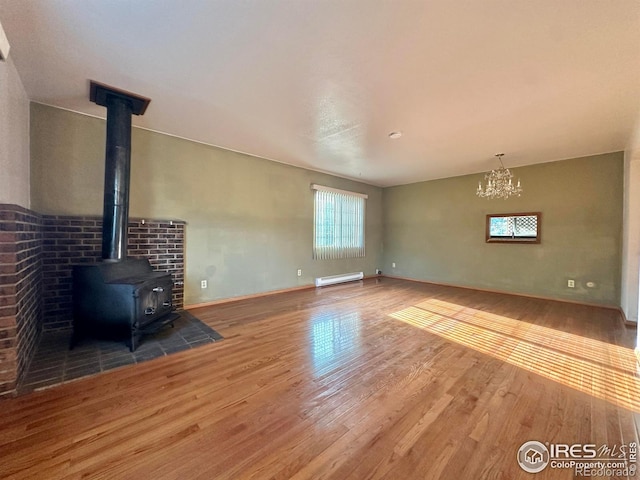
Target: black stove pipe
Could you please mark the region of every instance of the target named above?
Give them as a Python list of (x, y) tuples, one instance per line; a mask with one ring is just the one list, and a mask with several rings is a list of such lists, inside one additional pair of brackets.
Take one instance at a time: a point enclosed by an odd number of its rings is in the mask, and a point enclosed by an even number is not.
[(131, 149), (131, 114), (142, 115), (148, 106), (150, 99), (92, 81), (90, 81), (90, 99), (97, 104), (107, 108), (107, 117), (103, 216), (102, 257), (105, 262), (116, 262), (126, 260), (127, 256), (127, 247), (129, 208), (129, 196)]
[(131, 102), (124, 98), (110, 95), (107, 100), (107, 123), (103, 215), (102, 258), (106, 261), (118, 261), (125, 260), (127, 256), (127, 251), (130, 169), (131, 145), (131, 119), (132, 109)]

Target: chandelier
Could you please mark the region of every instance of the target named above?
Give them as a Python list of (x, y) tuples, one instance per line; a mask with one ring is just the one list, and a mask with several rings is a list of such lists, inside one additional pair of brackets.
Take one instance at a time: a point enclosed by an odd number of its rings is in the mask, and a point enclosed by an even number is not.
[(519, 178), (516, 185), (512, 184), (513, 175), (510, 170), (505, 168), (502, 162), (503, 153), (499, 153), (495, 155), (498, 159), (500, 163), (500, 167), (485, 174), (485, 180), (486, 184), (484, 189), (480, 181), (476, 193), (479, 197), (492, 199), (497, 198), (507, 199), (511, 196), (520, 196), (522, 192)]

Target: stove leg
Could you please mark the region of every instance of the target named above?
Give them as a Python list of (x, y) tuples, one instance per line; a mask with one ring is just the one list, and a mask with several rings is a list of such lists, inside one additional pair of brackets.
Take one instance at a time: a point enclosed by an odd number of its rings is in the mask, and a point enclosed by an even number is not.
[(132, 331), (130, 341), (128, 342), (127, 343), (130, 349), (131, 354), (132, 353), (136, 350), (139, 345), (139, 340), (140, 336), (133, 332)]

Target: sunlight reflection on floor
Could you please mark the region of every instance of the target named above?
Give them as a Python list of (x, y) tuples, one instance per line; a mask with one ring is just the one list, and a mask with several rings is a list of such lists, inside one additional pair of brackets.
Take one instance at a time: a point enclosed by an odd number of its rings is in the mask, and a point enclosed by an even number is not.
[(355, 312), (344, 315), (337, 315), (333, 312), (327, 312), (323, 314), (315, 315), (312, 319), (311, 337), (312, 357), (315, 375), (321, 375), (346, 356), (359, 351), (361, 340), (361, 329), (360, 312)]
[(537, 374), (582, 392), (636, 412), (640, 412), (640, 379), (636, 375), (636, 362), (634, 350), (573, 334), (438, 300), (431, 299), (390, 314), (394, 318), (444, 338)]

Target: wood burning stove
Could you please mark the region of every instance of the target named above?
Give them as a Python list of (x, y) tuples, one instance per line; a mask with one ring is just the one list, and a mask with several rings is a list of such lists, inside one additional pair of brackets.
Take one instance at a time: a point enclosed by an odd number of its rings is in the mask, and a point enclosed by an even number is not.
[(127, 259), (127, 247), (131, 138), (131, 114), (142, 115), (150, 100), (137, 95), (91, 81), (90, 88), (90, 100), (107, 108), (107, 121), (102, 246), (102, 262), (97, 264), (73, 266), (73, 301), (74, 331), (71, 343), (72, 348), (84, 336), (126, 339), (131, 351), (135, 350), (141, 336), (173, 322), (179, 316), (173, 312), (172, 299), (173, 282), (170, 273), (154, 272), (147, 259)]
[(94, 265), (76, 265), (73, 269), (74, 321), (74, 344), (84, 336), (117, 339), (126, 339), (132, 352), (137, 347), (140, 337), (174, 321), (177, 315), (173, 314), (172, 295), (173, 282), (170, 274), (162, 272), (154, 272), (147, 259), (130, 259), (117, 263), (102, 263)]

